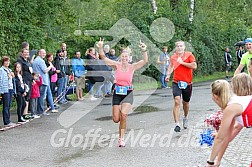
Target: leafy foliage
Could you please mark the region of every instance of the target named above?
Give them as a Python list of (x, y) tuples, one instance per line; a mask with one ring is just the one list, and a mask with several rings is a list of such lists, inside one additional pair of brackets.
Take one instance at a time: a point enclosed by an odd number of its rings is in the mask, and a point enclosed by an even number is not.
[[(82, 34), (86, 30), (107, 30), (113, 26), (119, 19), (126, 18), (131, 21), (134, 25), (158, 47), (160, 48), (164, 45), (168, 45), (171, 52), (174, 47), (174, 42), (180, 39), (191, 43), (198, 63), (198, 70), (195, 71), (195, 75), (206, 75), (211, 74), (216, 71), (224, 71), (224, 59), (223, 57), (224, 47), (230, 47), (235, 66), (236, 66), (235, 43), (250, 36), (252, 32), (252, 11), (248, 9), (252, 4), (250, 0), (199, 0), (195, 1), (194, 15), (194, 19), (192, 23), (188, 20), (190, 9), (190, 1), (186, 0), (155, 0), (158, 8), (156, 15), (152, 12), (151, 0), (47, 0), (43, 1), (35, 0), (25, 0), (21, 1), (11, 0), (6, 1), (0, 0), (0, 11), (1, 21), (0, 42), (1, 46), (0, 55), (9, 55), (14, 59), (16, 54), (20, 51), (20, 44), (24, 41), (29, 41), (31, 49), (45, 48), (46, 50), (54, 53), (62, 42), (67, 42), (69, 55), (73, 55), (75, 50), (80, 50), (83, 56), (87, 48), (94, 46), (99, 37), (93, 37)], [(154, 20), (163, 17), (171, 20), (175, 26), (175, 32), (174, 36), (171, 40), (164, 43), (160, 43), (154, 40), (150, 33), (150, 26)], [(149, 67), (147, 73), (152, 76), (156, 76), (157, 71), (153, 67)], [(80, 36), (74, 34), (75, 30), (81, 30)], [(121, 40), (119, 44), (127, 43), (127, 40)], [(159, 55), (149, 55), (153, 57)], [(112, 37), (106, 37), (108, 40)], [(116, 47), (118, 53), (118, 47)]]

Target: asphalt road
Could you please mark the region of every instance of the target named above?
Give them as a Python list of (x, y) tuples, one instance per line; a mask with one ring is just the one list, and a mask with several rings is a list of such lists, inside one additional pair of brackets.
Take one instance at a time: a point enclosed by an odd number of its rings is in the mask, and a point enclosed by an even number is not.
[[(36, 166), (41, 167), (47, 166), (94, 167), (98, 166), (111, 167), (117, 166), (150, 167), (158, 166), (183, 167), (204, 166), (207, 159), (210, 153), (211, 148), (204, 146), (200, 146), (198, 142), (200, 134), (206, 128), (204, 124), (204, 119), (210, 114), (218, 110), (218, 106), (211, 101), (210, 82), (194, 84), (189, 116), (189, 128), (178, 133), (173, 132), (174, 124), (172, 112), (173, 104), (173, 99), (171, 89), (162, 89), (146, 91), (135, 91), (134, 97), (135, 101), (133, 109), (139, 112), (132, 111), (129, 115), (127, 124), (126, 147), (122, 148), (117, 148), (118, 132), (118, 124), (113, 123), (111, 119), (111, 98), (107, 98), (94, 101), (85, 100), (81, 102), (72, 102), (61, 106), (60, 112), (34, 120), (19, 127), (4, 132), (0, 132), (0, 166), (7, 167), (17, 166), (32, 167)], [(239, 137), (237, 142), (232, 143), (224, 157), (222, 166), (226, 167), (239, 166), (247, 166), (252, 159), (251, 155), (251, 140), (246, 140), (244, 136), (250, 135), (251, 129), (245, 129)], [(241, 157), (235, 158), (237, 154), (244, 155)], [(12, 120), (16, 117), (12, 115)], [(181, 122), (182, 120), (182, 111), (181, 113)]]

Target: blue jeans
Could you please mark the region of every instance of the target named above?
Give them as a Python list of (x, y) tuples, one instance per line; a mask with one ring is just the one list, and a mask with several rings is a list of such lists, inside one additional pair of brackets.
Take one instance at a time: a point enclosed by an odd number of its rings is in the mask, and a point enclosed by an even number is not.
[(103, 95), (101, 94), (102, 92), (102, 87), (105, 86), (102, 82), (98, 82), (97, 84), (97, 88), (96, 93), (95, 95), (99, 97), (99, 96)]
[[(67, 75), (66, 74), (65, 79), (64, 91), (67, 91), (66, 90), (68, 86), (69, 76)], [(64, 98), (64, 102), (65, 101), (69, 100), (67, 99), (67, 95), (65, 94)], [(64, 92), (66, 93), (68, 92)]]
[(93, 95), (94, 84), (93, 83), (89, 81), (88, 88), (89, 86), (89, 95)]
[(6, 125), (10, 123), (10, 118), (9, 103), (9, 93), (5, 93), (3, 94), (2, 95), (3, 106), (2, 109), (3, 119), (4, 125)]
[(165, 79), (167, 75), (167, 68), (169, 67), (165, 66), (161, 66), (161, 73), (160, 80), (162, 89), (163, 88), (167, 87), (167, 83), (166, 83)]
[[(65, 88), (65, 81), (66, 81), (65, 77), (61, 77), (63, 78), (58, 78), (57, 82), (58, 86), (57, 91), (57, 97), (59, 97), (60, 95), (60, 97), (64, 94)], [(60, 101), (58, 102), (62, 102), (65, 101), (65, 97), (62, 97)]]
[(37, 114), (42, 114), (44, 111), (44, 101), (46, 97), (47, 87), (47, 85), (41, 85), (40, 88), (40, 97), (38, 99), (38, 106), (37, 110), (38, 108)]
[(49, 105), (51, 109), (51, 110), (55, 109), (54, 107), (52, 94), (51, 92), (50, 85), (41, 85), (40, 88), (40, 96), (38, 100), (38, 110), (37, 114), (40, 114), (44, 113), (44, 102), (47, 96), (49, 104)]
[(50, 85), (47, 85), (47, 91), (46, 89), (47, 97), (46, 95), (50, 108), (50, 110), (54, 110), (55, 109), (54, 106), (53, 98), (52, 93), (50, 87)]
[(9, 89), (9, 99), (8, 110), (10, 110), (11, 102), (12, 104), (12, 99), (14, 92), (14, 90), (13, 89)]
[(112, 86), (111, 80), (110, 82), (109, 80), (105, 82), (105, 94), (111, 94), (111, 90)]
[(166, 75), (161, 73), (160, 81), (161, 83), (161, 87), (163, 88), (167, 87), (167, 84), (165, 80), (166, 76)]

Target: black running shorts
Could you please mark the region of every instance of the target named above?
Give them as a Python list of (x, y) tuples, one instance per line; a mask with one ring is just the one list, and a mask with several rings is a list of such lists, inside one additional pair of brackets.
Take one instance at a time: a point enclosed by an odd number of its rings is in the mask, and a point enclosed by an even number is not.
[(189, 85), (185, 88), (187, 89), (181, 89), (179, 88), (177, 83), (173, 82), (172, 85), (173, 95), (174, 97), (179, 96), (183, 95), (182, 96), (183, 101), (188, 102), (189, 102), (192, 94), (192, 84)]
[(115, 94), (115, 92), (114, 90), (112, 101), (112, 105), (121, 105), (123, 103), (128, 103), (133, 104), (133, 92), (132, 90), (128, 90), (127, 93), (127, 95), (121, 95)]

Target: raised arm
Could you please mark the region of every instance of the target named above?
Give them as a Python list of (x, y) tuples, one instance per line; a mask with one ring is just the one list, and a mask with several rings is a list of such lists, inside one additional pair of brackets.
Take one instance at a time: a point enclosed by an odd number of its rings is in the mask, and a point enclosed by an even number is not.
[(143, 57), (143, 59), (135, 63), (133, 63), (133, 70), (137, 70), (141, 68), (147, 63), (148, 63), (147, 49), (146, 51), (147, 46), (142, 42), (140, 42), (140, 46), (139, 46), (141, 49)]
[(111, 60), (105, 56), (105, 54), (103, 50), (103, 44), (104, 42), (102, 38), (100, 38), (100, 40), (97, 45), (97, 46), (99, 50), (99, 57), (108, 65), (112, 67), (116, 67), (118, 62)]

